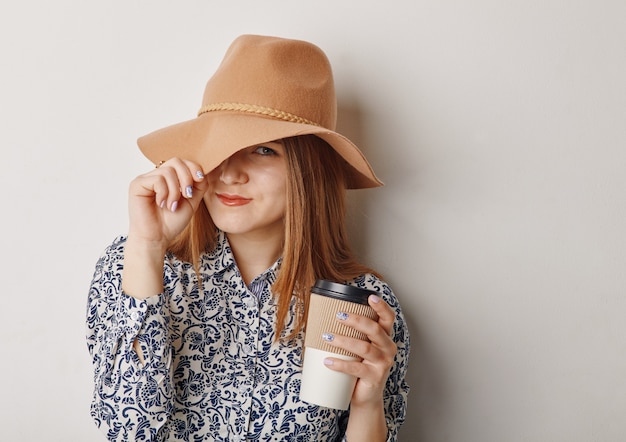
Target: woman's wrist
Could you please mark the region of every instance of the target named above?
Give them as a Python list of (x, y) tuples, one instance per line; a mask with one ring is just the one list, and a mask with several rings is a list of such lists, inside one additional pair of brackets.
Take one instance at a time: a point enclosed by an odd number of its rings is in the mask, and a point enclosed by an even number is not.
[(381, 442), (387, 440), (388, 429), (384, 411), (384, 403), (382, 398), (378, 401), (359, 404), (350, 403), (350, 415), (346, 432), (346, 439), (349, 441), (364, 441)]
[(125, 293), (139, 299), (143, 299), (160, 294), (163, 290), (163, 268), (166, 249), (162, 244), (153, 242), (138, 240), (130, 236), (125, 244), (122, 280), (122, 288)]

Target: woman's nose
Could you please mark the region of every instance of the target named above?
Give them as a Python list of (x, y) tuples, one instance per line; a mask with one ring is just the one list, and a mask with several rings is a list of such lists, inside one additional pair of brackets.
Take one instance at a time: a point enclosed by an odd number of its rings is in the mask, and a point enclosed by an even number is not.
[(241, 184), (247, 182), (248, 177), (244, 166), (244, 162), (240, 152), (235, 154), (223, 161), (219, 167), (220, 169), (220, 180), (226, 184)]

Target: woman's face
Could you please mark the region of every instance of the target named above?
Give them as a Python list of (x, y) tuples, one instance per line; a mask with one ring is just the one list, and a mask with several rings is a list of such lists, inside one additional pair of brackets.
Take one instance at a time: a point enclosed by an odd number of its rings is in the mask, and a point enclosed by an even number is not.
[(216, 226), (223, 231), (232, 235), (242, 234), (259, 236), (264, 239), (275, 238), (282, 238), (284, 234), (283, 220), (285, 215), (287, 178), (285, 151), (280, 142), (270, 142), (244, 149), (232, 155), (208, 175), (209, 189), (203, 199)]

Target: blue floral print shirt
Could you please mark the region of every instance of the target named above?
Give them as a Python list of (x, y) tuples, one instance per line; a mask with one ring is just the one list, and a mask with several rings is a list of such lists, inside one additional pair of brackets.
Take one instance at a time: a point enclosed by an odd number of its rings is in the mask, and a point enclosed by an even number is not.
[[(140, 301), (122, 292), (121, 281), (125, 237), (118, 237), (98, 260), (89, 293), (87, 315), (87, 344), (93, 361), (95, 386), (91, 415), (110, 441), (343, 441), (350, 411), (335, 410), (299, 401), (303, 347), (303, 332), (299, 333), (296, 341), (275, 340), (275, 304), (270, 288), (280, 264), (280, 260), (258, 277), (247, 288), (239, 272), (225, 234), (221, 233), (216, 251), (202, 256), (199, 274), (202, 279), (201, 290), (193, 267), (171, 255), (165, 256), (164, 293)], [(393, 336), (399, 349), (384, 392), (389, 441), (397, 441), (397, 432), (405, 418), (408, 387), (405, 381), (409, 350), (409, 335), (398, 301), (386, 283), (371, 275), (363, 275), (351, 284), (379, 292), (397, 313)], [(136, 339), (139, 343), (145, 359), (142, 365), (132, 346)], [(285, 334), (293, 330), (295, 317), (288, 318)]]

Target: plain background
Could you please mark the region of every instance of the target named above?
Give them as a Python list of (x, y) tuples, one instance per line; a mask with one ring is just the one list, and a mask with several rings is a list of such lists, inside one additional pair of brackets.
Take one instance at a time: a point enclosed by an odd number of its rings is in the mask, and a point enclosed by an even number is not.
[(382, 272), (402, 301), (412, 334), (409, 413), (401, 440), (422, 442), (615, 441), (626, 439), (626, 206), (626, 1), (542, 0), (282, 1), (43, 1), (5, 2), (0, 8), (0, 158), (2, 199), (0, 345), (0, 441), (103, 441), (88, 415), (93, 376), (84, 338), (85, 301), (95, 261), (106, 245), (126, 228), (126, 192), (129, 180), (152, 167), (136, 149), (135, 138), (162, 126), (195, 117), (205, 84), (233, 39), (244, 32), (308, 39), (324, 49), (334, 66), (340, 108), (339, 129), (361, 146), (387, 187), (351, 193), (351, 231), (359, 256)]

